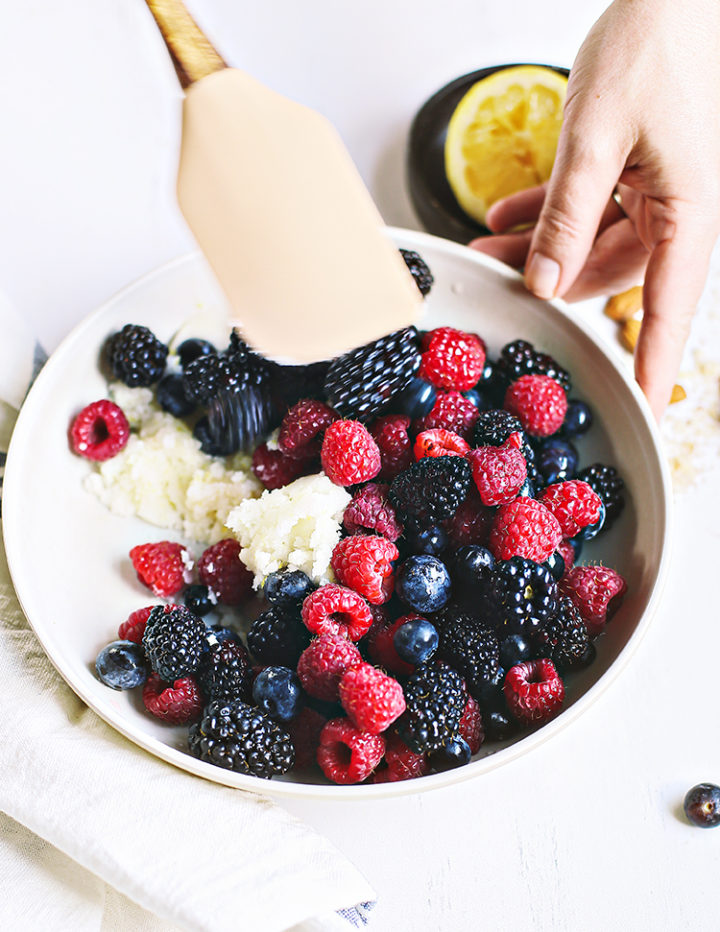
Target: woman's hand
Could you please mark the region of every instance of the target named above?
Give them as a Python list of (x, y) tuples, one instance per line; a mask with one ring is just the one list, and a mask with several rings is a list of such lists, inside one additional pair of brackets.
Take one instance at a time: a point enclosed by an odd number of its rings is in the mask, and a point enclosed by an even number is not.
[[(552, 175), (546, 187), (521, 192), (493, 205), (487, 216), (488, 227), (497, 235), (472, 241), (471, 246), (517, 267), (525, 266), (526, 286), (542, 299), (560, 295), (570, 301), (622, 291), (644, 279), (642, 327), (635, 354), (636, 377), (658, 419), (669, 399), (694, 312), (706, 278), (711, 251), (720, 230), (720, 1), (708, 0), (615, 0), (590, 31), (571, 70), (563, 125)], [(534, 226), (522, 232), (505, 232), (522, 224)], [(616, 189), (623, 208), (612, 198)]]

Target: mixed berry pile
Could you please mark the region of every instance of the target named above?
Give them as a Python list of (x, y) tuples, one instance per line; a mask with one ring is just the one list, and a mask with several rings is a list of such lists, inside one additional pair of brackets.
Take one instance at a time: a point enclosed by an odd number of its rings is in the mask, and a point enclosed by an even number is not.
[[(104, 356), (113, 376), (130, 385), (154, 385), (161, 408), (190, 423), (204, 450), (214, 456), (252, 450), (252, 470), (267, 490), (320, 471), (352, 494), (330, 563), (336, 582), (319, 585), (299, 570), (284, 569), (265, 578), (260, 605), (236, 540), (224, 539), (198, 555), (173, 542), (139, 544), (129, 554), (139, 579), (163, 604), (141, 607), (119, 626), (117, 639), (99, 654), (96, 666), (101, 681), (116, 689), (140, 688), (148, 713), (170, 724), (188, 724), (190, 753), (217, 766), (262, 777), (317, 767), (330, 780), (341, 784), (403, 780), (466, 764), (485, 741), (500, 741), (547, 722), (563, 708), (566, 678), (593, 661), (597, 639), (627, 591), (623, 577), (609, 566), (578, 564), (584, 542), (604, 532), (623, 510), (622, 479), (611, 465), (597, 463), (581, 468), (576, 443), (592, 426), (591, 408), (572, 396), (571, 376), (558, 362), (521, 339), (510, 343), (492, 361), (480, 336), (444, 326), (424, 333), (408, 327), (334, 360), (305, 367), (283, 367), (260, 358), (235, 333), (223, 352), (198, 339), (179, 346), (180, 371), (166, 374), (167, 348), (145, 327), (128, 325), (110, 339)], [(70, 428), (72, 449), (98, 461), (113, 455), (127, 443), (128, 424), (120, 408), (103, 399), (83, 410)], [(404, 255), (424, 295), (433, 278), (417, 253)], [(278, 427), (277, 442), (268, 447), (267, 436)]]

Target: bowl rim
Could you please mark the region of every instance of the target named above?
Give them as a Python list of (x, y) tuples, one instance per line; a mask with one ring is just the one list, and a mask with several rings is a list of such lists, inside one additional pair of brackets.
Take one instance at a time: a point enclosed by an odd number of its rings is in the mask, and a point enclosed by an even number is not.
[[(659, 430), (645, 398), (636, 382), (623, 371), (603, 338), (580, 318), (569, 311), (565, 302), (556, 299), (545, 303), (597, 345), (631, 392), (653, 442), (654, 461), (658, 468), (663, 497), (661, 516), (664, 524), (663, 545), (655, 580), (636, 628), (611, 665), (574, 703), (536, 731), (525, 735), (510, 745), (459, 768), (406, 781), (390, 783), (342, 785), (271, 780), (231, 772), (202, 761), (147, 734), (139, 734), (122, 720), (99, 707), (91, 694), (76, 685), (71, 671), (46, 649), (44, 638), (35, 628), (18, 592), (17, 596), (29, 623), (54, 666), (73, 691), (108, 724), (133, 742), (161, 759), (195, 775), (235, 788), (276, 797), (331, 800), (345, 802), (413, 795), (475, 779), (528, 753), (572, 723), (604, 693), (628, 664), (646, 633), (659, 604), (669, 571), (672, 534), (672, 496), (669, 469), (662, 452)], [(424, 232), (388, 226), (387, 232), (394, 242), (401, 240), (403, 247), (422, 251), (424, 247), (439, 247), (461, 259), (489, 269), (515, 284), (523, 282), (520, 274), (497, 260), (457, 243)], [(121, 289), (72, 329), (58, 346), (58, 350), (76, 338), (113, 304), (152, 281), (163, 277), (176, 267), (197, 262), (201, 254), (196, 250), (162, 264)], [(11, 495), (6, 497), (3, 534), (10, 573), (13, 578), (13, 546), (16, 535), (22, 533), (19, 503), (16, 509)], [(5, 490), (15, 485), (15, 464), (11, 437), (4, 480)], [(43, 384), (47, 369), (40, 372), (35, 384)], [(24, 415), (21, 408), (18, 425)]]

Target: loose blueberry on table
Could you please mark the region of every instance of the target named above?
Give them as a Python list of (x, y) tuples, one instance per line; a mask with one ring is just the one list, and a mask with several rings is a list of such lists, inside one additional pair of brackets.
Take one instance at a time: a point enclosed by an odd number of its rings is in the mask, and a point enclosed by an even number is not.
[[(566, 679), (595, 659), (595, 643), (623, 598), (627, 585), (618, 571), (599, 565), (577, 565), (583, 541), (604, 533), (623, 511), (622, 479), (610, 464), (580, 465), (583, 437), (592, 427), (593, 413), (585, 399), (567, 397), (572, 388), (569, 370), (525, 340), (512, 340), (491, 360), (481, 336), (445, 326), (424, 333), (408, 327), (327, 363), (289, 369), (262, 359), (234, 333), (223, 351), (198, 338), (180, 344), (175, 365), (167, 368), (169, 349), (145, 327), (129, 324), (108, 339), (103, 357), (113, 377), (128, 386), (152, 386), (160, 408), (188, 424), (204, 451), (212, 456), (251, 453), (253, 474), (270, 491), (320, 472), (351, 495), (330, 563), (335, 582), (317, 581), (292, 566), (267, 574), (258, 596), (235, 539), (223, 539), (198, 553), (172, 540), (137, 545), (129, 554), (140, 583), (165, 602), (139, 608), (119, 625), (119, 637), (96, 658), (99, 679), (115, 689), (141, 688), (148, 713), (169, 724), (188, 724), (190, 753), (217, 766), (263, 778), (314, 768), (335, 784), (400, 781), (466, 765), (485, 742), (502, 741), (542, 725), (562, 711)], [(101, 398), (79, 413), (70, 428), (73, 451), (97, 462), (121, 454), (132, 431), (120, 407)], [(720, 822), (720, 788), (704, 784), (687, 794), (686, 813), (698, 825)], [(432, 288), (433, 276), (418, 253), (402, 253), (424, 297)]]

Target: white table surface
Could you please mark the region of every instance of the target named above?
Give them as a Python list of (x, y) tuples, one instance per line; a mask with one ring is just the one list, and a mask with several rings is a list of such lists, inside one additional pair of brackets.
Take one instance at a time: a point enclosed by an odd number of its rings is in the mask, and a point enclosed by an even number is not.
[[(406, 799), (349, 805), (287, 802), (286, 807), (331, 838), (365, 873), (380, 894), (373, 927), (378, 932), (411, 930), (717, 930), (720, 926), (716, 887), (720, 869), (720, 832), (702, 832), (684, 823), (680, 809), (685, 790), (703, 780), (720, 782), (720, 746), (717, 729), (717, 599), (711, 593), (720, 549), (717, 461), (700, 471), (695, 487), (678, 493), (673, 568), (662, 608), (636, 656), (611, 689), (576, 723), (530, 755), (462, 786)], [(172, 68), (141, 0), (29, 0), (4, 7), (0, 40), (0, 286), (27, 317), (49, 351), (69, 329), (117, 289), (193, 245), (173, 200), (180, 95)], [(339, 127), (388, 224), (418, 228), (404, 189), (403, 152), (409, 121), (423, 100), (448, 80), (487, 64), (524, 60), (570, 65), (583, 36), (605, 5), (601, 0), (505, 0), (497, 5), (467, 0), (355, 3), (319, 0), (240, 3), (236, 0), (193, 0), (188, 5), (227, 58), (274, 88), (323, 112)], [(704, 302), (705, 326), (718, 335), (713, 313), (720, 287), (720, 263), (716, 256)], [(711, 412), (704, 420), (720, 432)]]

